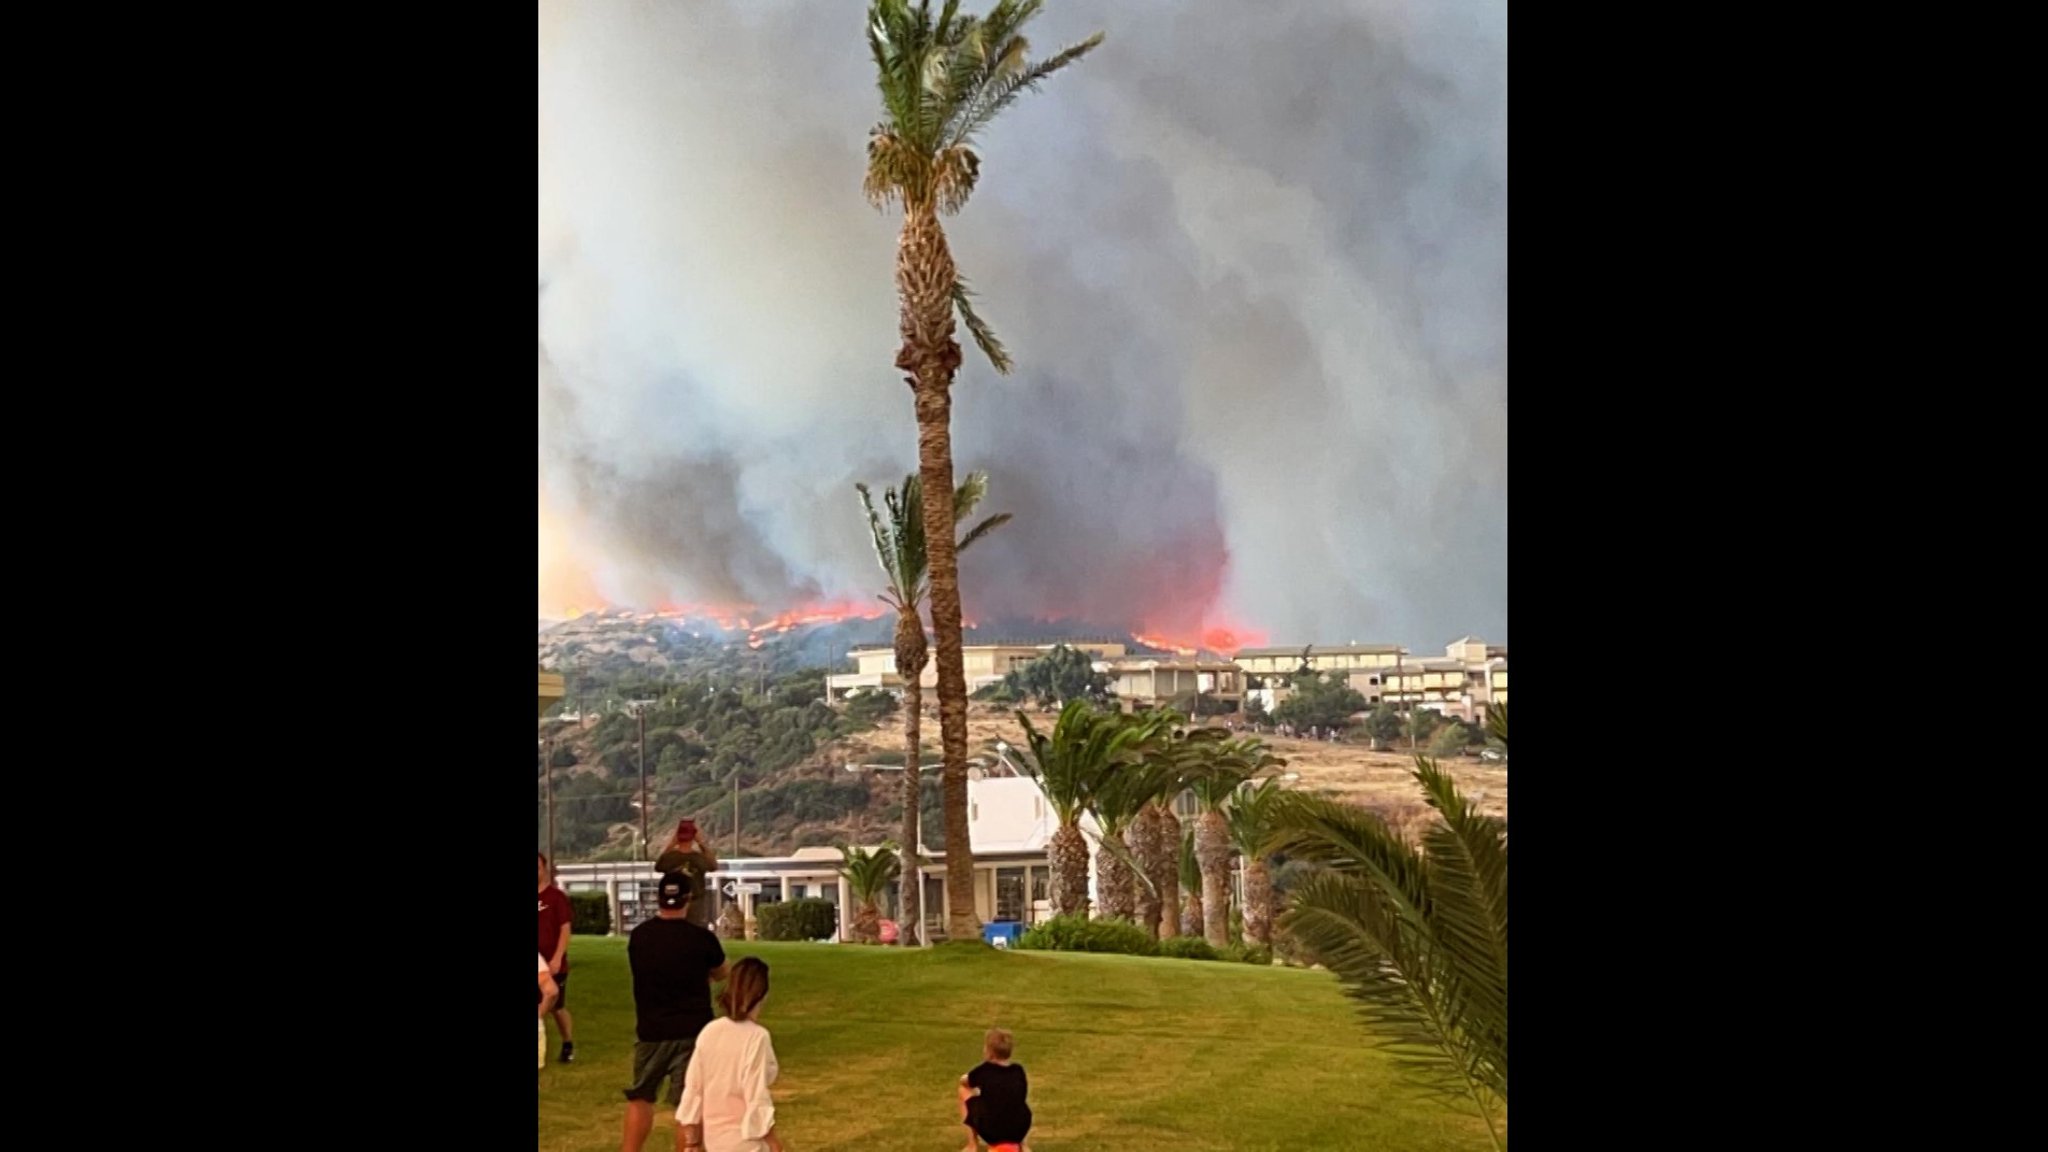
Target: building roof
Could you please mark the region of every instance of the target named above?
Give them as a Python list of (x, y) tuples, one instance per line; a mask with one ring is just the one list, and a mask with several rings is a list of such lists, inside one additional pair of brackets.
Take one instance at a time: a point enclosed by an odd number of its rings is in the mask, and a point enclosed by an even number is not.
[(1112, 674), (1124, 672), (1154, 670), (1212, 672), (1235, 672), (1242, 671), (1236, 664), (1228, 661), (1206, 661), (1182, 658), (1154, 658), (1138, 657), (1098, 661), (1096, 666), (1100, 669), (1106, 669)]
[[(1400, 645), (1388, 644), (1349, 645), (1313, 646), (1309, 654), (1310, 658), (1323, 655), (1405, 654), (1407, 650)], [(1303, 646), (1283, 647), (1241, 648), (1236, 654), (1237, 658), (1256, 657), (1296, 657), (1301, 655)]]

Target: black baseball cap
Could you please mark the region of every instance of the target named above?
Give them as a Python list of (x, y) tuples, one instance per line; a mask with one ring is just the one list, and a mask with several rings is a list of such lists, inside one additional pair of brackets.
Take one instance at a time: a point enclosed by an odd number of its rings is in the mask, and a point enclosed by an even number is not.
[(659, 906), (664, 909), (684, 909), (689, 905), (692, 895), (693, 883), (691, 877), (685, 872), (669, 872), (662, 877), (658, 892)]

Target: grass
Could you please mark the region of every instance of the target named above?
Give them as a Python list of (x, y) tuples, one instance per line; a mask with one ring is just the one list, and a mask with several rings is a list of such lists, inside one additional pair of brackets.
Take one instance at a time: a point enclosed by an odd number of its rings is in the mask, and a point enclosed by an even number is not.
[[(772, 991), (760, 1018), (773, 1035), (782, 1074), (774, 1088), (779, 1124), (791, 1152), (951, 1152), (964, 1146), (955, 1097), (956, 1079), (980, 1060), (981, 1035), (991, 1025), (1011, 1029), (1030, 1080), (1034, 1113), (1033, 1152), (1298, 1152), (1305, 1149), (1372, 1149), (1402, 1152), (1491, 1148), (1483, 1123), (1426, 1097), (1399, 1076), (1388, 1056), (1370, 1049), (1359, 1018), (1326, 973), (1220, 963), (952, 948), (907, 951), (840, 945), (755, 943), (732, 946), (730, 956), (758, 955), (770, 964)], [(635, 1024), (623, 940), (578, 936), (572, 944), (571, 1008), (577, 1037), (576, 1064), (551, 1063), (540, 1079), (538, 1152), (612, 1152), (619, 1144)], [(659, 1107), (650, 1152), (674, 1149), (673, 1115)]]

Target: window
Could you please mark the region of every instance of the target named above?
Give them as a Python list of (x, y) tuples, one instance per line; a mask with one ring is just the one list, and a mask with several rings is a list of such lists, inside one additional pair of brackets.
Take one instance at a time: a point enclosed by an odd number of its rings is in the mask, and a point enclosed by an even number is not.
[(995, 920), (1020, 921), (1024, 919), (1025, 869), (1021, 867), (996, 868), (995, 887)]
[(1029, 870), (1031, 898), (1034, 903), (1049, 901), (1049, 868), (1043, 867), (1034, 867)]
[(1377, 676), (1370, 676), (1368, 679), (1368, 683), (1373, 686), (1378, 686), (1380, 683), (1380, 678)]
[(1193, 792), (1189, 790), (1183, 792), (1175, 798), (1174, 809), (1176, 816), (1183, 818), (1190, 818), (1200, 815), (1200, 805)]

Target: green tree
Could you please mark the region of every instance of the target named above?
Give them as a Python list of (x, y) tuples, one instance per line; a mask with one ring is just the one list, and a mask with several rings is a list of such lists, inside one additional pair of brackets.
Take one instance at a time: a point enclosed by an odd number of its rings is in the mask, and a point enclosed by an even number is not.
[[(1267, 848), (1323, 866), (1296, 886), (1281, 925), (1322, 965), (1336, 974), (1373, 1026), (1411, 1071), (1468, 1097), (1487, 1122), (1497, 1147), (1506, 1148), (1501, 1128), (1507, 1101), (1507, 843), (1505, 822), (1482, 814), (1460, 795), (1452, 779), (1426, 758), (1418, 758), (1414, 775), (1428, 802), (1443, 817), (1423, 834), (1420, 846), (1407, 842), (1369, 811), (1333, 800), (1291, 792), (1280, 798)], [(1504, 714), (1494, 734), (1505, 742)]]
[(1384, 702), (1373, 709), (1365, 722), (1365, 726), (1369, 736), (1376, 742), (1383, 745), (1390, 745), (1400, 737), (1405, 729), (1401, 715), (1392, 707)]
[(1342, 678), (1327, 677), (1317, 670), (1304, 668), (1291, 678), (1293, 693), (1274, 710), (1274, 720), (1304, 730), (1311, 727), (1330, 729), (1348, 728), (1353, 714), (1367, 709), (1366, 699)]
[(1013, 698), (1030, 698), (1045, 706), (1063, 705), (1070, 700), (1084, 699), (1100, 704), (1109, 700), (1109, 676), (1095, 670), (1092, 658), (1084, 651), (1061, 644), (1022, 667), (1009, 672), (1001, 683)]
[(1242, 920), (1244, 940), (1247, 945), (1271, 947), (1271, 927), (1273, 916), (1273, 886), (1270, 853), (1266, 846), (1274, 830), (1274, 818), (1283, 786), (1278, 778), (1269, 778), (1253, 786), (1242, 789), (1233, 797), (1227, 813), (1230, 838), (1242, 862), (1244, 885)]
[(851, 939), (861, 943), (875, 943), (879, 938), (879, 898), (901, 874), (901, 861), (889, 845), (871, 851), (841, 846), (843, 861), (838, 873), (846, 879), (859, 908), (851, 926)]
[(947, 853), (949, 936), (971, 940), (977, 931), (967, 816), (967, 692), (964, 674), (950, 429), (951, 389), (962, 358), (955, 336), (957, 317), (1000, 373), (1013, 367), (1008, 353), (974, 309), (968, 284), (958, 271), (939, 218), (964, 208), (976, 185), (980, 166), (977, 139), (1014, 100), (1102, 43), (1100, 34), (1035, 63), (1021, 31), (1042, 8), (1042, 0), (998, 0), (984, 17), (959, 14), (959, 0), (947, 0), (935, 18), (926, 0), (871, 0), (866, 23), (885, 118), (870, 133), (864, 193), (879, 210), (897, 203), (903, 211), (895, 268), (901, 343), (894, 363), (912, 390), (917, 427), (930, 577), (930, 598), (937, 653), (945, 821), (952, 850)]
[(1193, 749), (1188, 778), (1201, 809), (1195, 828), (1195, 845), (1202, 878), (1203, 916), (1206, 939), (1215, 948), (1229, 946), (1229, 868), (1232, 846), (1226, 809), (1242, 784), (1271, 767), (1285, 766), (1286, 760), (1272, 755), (1257, 737), (1245, 737)]
[[(867, 485), (855, 484), (869, 523), (874, 549), (889, 585), (879, 598), (898, 612), (893, 642), (896, 670), (904, 685), (904, 725), (907, 754), (903, 782), (902, 842), (917, 850), (921, 791), (918, 750), (921, 746), (921, 678), (929, 656), (920, 608), (929, 593), (929, 555), (920, 476), (913, 474), (904, 478), (902, 488), (885, 490), (886, 523), (875, 508)], [(987, 493), (987, 474), (972, 471), (954, 494), (952, 513), (955, 527), (970, 517)], [(956, 550), (963, 551), (1011, 518), (1006, 512), (986, 519), (959, 539)], [(908, 924), (918, 924), (920, 893), (906, 888), (902, 915)], [(899, 946), (914, 945), (916, 932), (899, 934)]]

